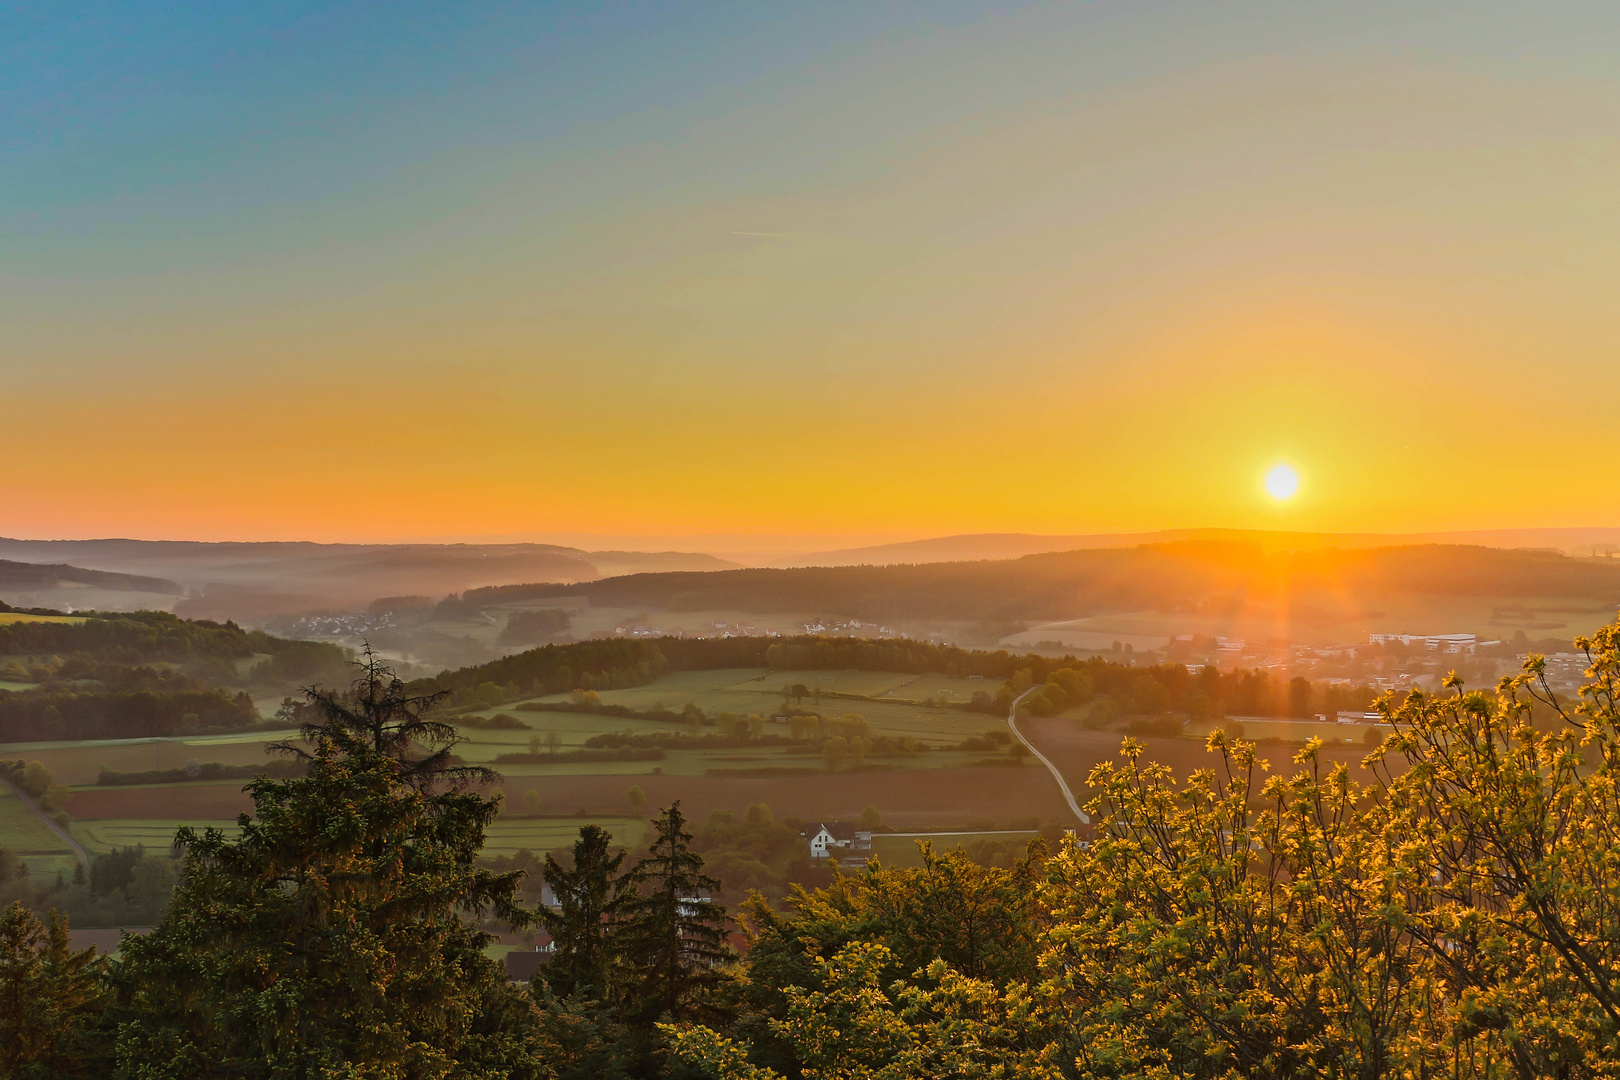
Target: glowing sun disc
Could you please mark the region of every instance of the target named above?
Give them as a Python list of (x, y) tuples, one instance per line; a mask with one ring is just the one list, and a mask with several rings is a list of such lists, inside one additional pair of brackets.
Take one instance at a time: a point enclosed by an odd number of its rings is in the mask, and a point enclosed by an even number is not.
[(1286, 464), (1278, 464), (1267, 473), (1264, 483), (1267, 492), (1273, 497), (1279, 500), (1289, 499), (1297, 493), (1299, 486), (1299, 477), (1293, 468)]

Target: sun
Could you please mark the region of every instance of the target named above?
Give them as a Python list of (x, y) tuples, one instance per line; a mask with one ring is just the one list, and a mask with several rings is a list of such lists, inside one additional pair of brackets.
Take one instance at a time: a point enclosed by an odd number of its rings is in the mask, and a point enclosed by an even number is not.
[(1300, 482), (1299, 477), (1295, 470), (1287, 464), (1276, 464), (1265, 476), (1264, 485), (1268, 493), (1274, 498), (1280, 501), (1291, 499), (1298, 491)]

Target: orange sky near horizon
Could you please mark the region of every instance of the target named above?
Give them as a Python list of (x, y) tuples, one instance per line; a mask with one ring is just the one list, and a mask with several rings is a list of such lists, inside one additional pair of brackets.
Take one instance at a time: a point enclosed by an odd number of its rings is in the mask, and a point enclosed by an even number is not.
[[(705, 37), (685, 66), (620, 24), (591, 31), (599, 62), (648, 68), (597, 99), (560, 94), (481, 37), (488, 87), (464, 57), (396, 99), (348, 85), (272, 107), (250, 75), (206, 68), (233, 111), (167, 101), (173, 119), (139, 146), (109, 118), (55, 117), (70, 135), (21, 155), (0, 272), (0, 361), (9, 409), (0, 436), (0, 536), (373, 540), (576, 533), (630, 536), (811, 536), (862, 542), (975, 532), (1084, 533), (1206, 527), (1372, 532), (1620, 525), (1620, 482), (1610, 464), (1620, 364), (1608, 314), (1620, 283), (1620, 144), (1612, 135), (1620, 72), (1582, 51), (1579, 28), (1553, 19), (1537, 49), (1517, 49), (1511, 19), (1493, 7), (1478, 40), (1423, 39), (1395, 7), (1370, 6), (1355, 28), (1238, 4), (1209, 39), (1163, 40), (1137, 10), (981, 12), (968, 5), (916, 24), (739, 25), (734, 39)], [(411, 127), (436, 80), (472, 100), (464, 114)], [(1278, 461), (1299, 471), (1300, 494), (1280, 503), (1261, 484)], [(237, 160), (272, 128), (277, 156)], [(786, 50), (775, 66), (744, 59), (766, 44)]]

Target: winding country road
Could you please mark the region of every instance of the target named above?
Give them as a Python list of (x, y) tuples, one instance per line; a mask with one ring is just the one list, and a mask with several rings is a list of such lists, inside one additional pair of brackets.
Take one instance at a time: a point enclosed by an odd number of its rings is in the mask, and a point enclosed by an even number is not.
[(1017, 710), (1022, 701), (1044, 687), (1032, 687), (1016, 698), (1011, 705), (1008, 716), (1008, 726), (1011, 732), (1049, 771), (1056, 782), (1071, 811), (1081, 823), (1090, 824), (1091, 818), (1079, 806), (1074, 795), (1065, 779), (1053, 762), (1049, 759), (1027, 739), (1017, 726)]
[(7, 780), (0, 778), (0, 784), (14, 795), (37, 817), (70, 848), (87, 873), (90, 867), (90, 860), (86, 851), (79, 842), (75, 839), (30, 798)]

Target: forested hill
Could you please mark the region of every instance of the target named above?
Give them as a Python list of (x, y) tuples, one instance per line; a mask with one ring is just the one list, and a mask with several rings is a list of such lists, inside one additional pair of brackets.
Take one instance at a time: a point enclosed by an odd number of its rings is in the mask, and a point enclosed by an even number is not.
[(1141, 667), (1104, 660), (973, 650), (912, 640), (835, 638), (807, 635), (790, 638), (620, 639), (547, 646), (415, 683), (416, 692), (453, 691), (452, 703), (507, 700), (535, 693), (558, 693), (571, 689), (608, 690), (646, 684), (666, 672), (767, 667), (776, 671), (855, 670), (983, 676), (988, 682), (969, 708), (1002, 715), (1010, 705), (1018, 677), (1046, 688), (1029, 706), (1038, 715), (1048, 715), (1100, 695), (1110, 699), (1107, 712), (1157, 714), (1167, 709), (1199, 716), (1247, 715), (1308, 717), (1315, 711), (1368, 708), (1377, 692), (1367, 687), (1337, 687), (1275, 672), (1239, 670), (1223, 673), (1211, 665), (1195, 673), (1178, 662)]
[(1397, 593), (1514, 597), (1560, 597), (1611, 604), (1620, 603), (1620, 561), (1574, 558), (1553, 552), (1454, 545), (1429, 545), (1268, 553), (1256, 544), (1184, 542), (1030, 555), (1012, 560), (906, 565), (825, 567), (637, 574), (551, 589), (554, 595), (587, 595), (593, 604), (671, 610), (733, 610), (757, 613), (796, 611), (824, 612), (870, 619), (1055, 619), (1108, 610), (1187, 608), (1226, 596), (1252, 603), (1277, 603), (1315, 593), (1352, 605), (1358, 596)]
[(0, 560), (0, 590), (25, 591), (58, 588), (64, 586), (92, 586), (107, 590), (178, 595), (184, 590), (175, 582), (164, 578), (82, 568), (64, 564), (39, 564)]
[(314, 651), (342, 662), (343, 651), (333, 644), (280, 639), (260, 631), (243, 630), (235, 624), (183, 619), (165, 612), (89, 613), (67, 618), (57, 613), (40, 620), (0, 622), (0, 657), (26, 657), (53, 654), (80, 657), (106, 663), (131, 664), (157, 662), (181, 663), (220, 659), (239, 659), (261, 654), (273, 657)]
[(234, 625), (182, 619), (166, 612), (84, 613), (71, 617), (36, 610), (11, 619), (0, 604), (0, 681), (13, 686), (0, 689), (0, 742), (162, 736), (185, 732), (239, 728), (260, 720), (248, 690), (273, 698), (310, 682), (341, 686), (354, 677), (347, 651), (332, 643), (281, 639)]
[(666, 671), (753, 668), (934, 672), (1008, 679), (1016, 669), (1027, 668), (1042, 680), (1055, 661), (1038, 655), (1018, 656), (1004, 651), (986, 652), (911, 640), (886, 640), (804, 636), (782, 639), (761, 637), (705, 638), (611, 639), (544, 646), (475, 666), (442, 673), (435, 679), (421, 681), (416, 688), (455, 690), (490, 683), (515, 686), (523, 692), (559, 692), (576, 688), (609, 689), (646, 683)]

